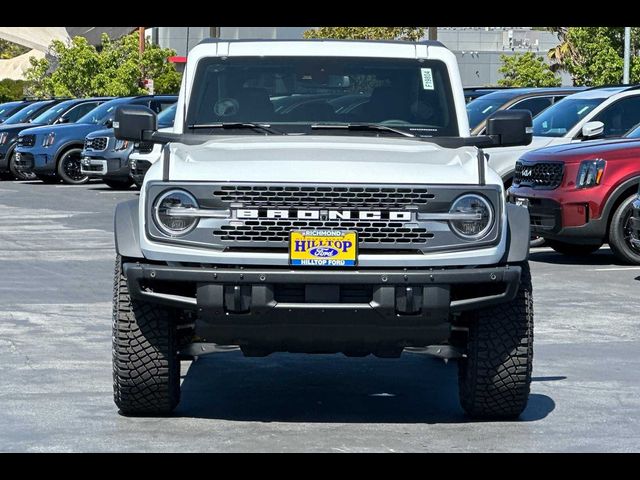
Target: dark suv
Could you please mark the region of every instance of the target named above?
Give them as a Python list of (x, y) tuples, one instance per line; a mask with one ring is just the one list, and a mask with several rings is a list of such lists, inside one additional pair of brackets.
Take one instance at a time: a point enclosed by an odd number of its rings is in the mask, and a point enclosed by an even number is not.
[[(134, 143), (123, 140), (116, 140), (112, 129), (104, 129), (89, 133), (86, 137), (82, 154), (81, 173), (91, 178), (99, 178), (108, 186), (115, 189), (127, 189), (135, 182), (130, 175), (129, 157), (134, 147)], [(154, 111), (161, 111), (158, 125), (161, 126), (160, 120), (163, 116), (164, 112), (175, 113), (175, 104), (178, 96), (155, 96)]]
[(0, 124), (4, 123), (9, 117), (16, 113), (30, 104), (35, 102), (35, 100), (23, 100), (21, 101), (16, 101), (1, 103), (0, 106)]
[(143, 105), (157, 110), (155, 96), (141, 96), (117, 98), (104, 103), (77, 120), (76, 124), (68, 124), (39, 127), (23, 130), (18, 139), (16, 166), (18, 171), (34, 173), (40, 180), (50, 183), (59, 182), (61, 178), (66, 184), (80, 184), (88, 182), (88, 177), (82, 173), (80, 168), (81, 156), (85, 138), (89, 133), (111, 127), (116, 106), (131, 104)]
[(34, 103), (19, 112), (0, 126), (0, 172), (10, 171), (13, 176), (19, 179), (29, 179), (32, 175), (18, 171), (15, 164), (15, 149), (20, 132), (26, 129), (39, 126), (73, 123), (92, 109), (110, 98), (84, 98), (85, 99), (52, 100)]
[(486, 126), (486, 120), (490, 114), (503, 110), (520, 109), (528, 110), (535, 116), (556, 102), (569, 95), (586, 89), (586, 87), (553, 87), (549, 88), (515, 88), (493, 91), (471, 101), (467, 105), (467, 111), (472, 135), (482, 135)]

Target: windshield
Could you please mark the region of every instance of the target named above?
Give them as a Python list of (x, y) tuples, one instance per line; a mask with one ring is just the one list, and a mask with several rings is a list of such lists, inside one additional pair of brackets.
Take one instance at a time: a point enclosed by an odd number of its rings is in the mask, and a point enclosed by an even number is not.
[(6, 118), (16, 112), (17, 109), (21, 107), (22, 103), (23, 102), (10, 102), (6, 103), (0, 104), (0, 119), (2, 119)]
[(109, 120), (113, 120), (113, 116), (115, 112), (115, 108), (120, 105), (130, 101), (129, 96), (124, 98), (120, 98), (108, 101), (95, 108), (79, 119), (74, 123), (85, 124), (92, 124), (97, 125), (104, 124)]
[[(250, 134), (252, 130), (197, 130), (197, 126), (221, 123), (266, 123), (280, 126), (278, 130), (287, 132), (310, 133), (313, 124), (377, 123), (403, 129), (420, 136), (459, 136), (449, 77), (445, 64), (437, 60), (424, 61), (392, 58), (258, 57), (219, 58), (215, 57), (199, 61), (187, 116), (187, 128), (193, 127), (195, 133)], [(329, 134), (381, 134), (379, 132), (343, 130), (331, 130)], [(252, 133), (265, 133), (255, 129)]]
[(163, 128), (170, 127), (173, 125), (175, 117), (177, 106), (176, 102), (173, 105), (167, 108), (160, 113), (157, 118), (158, 126), (159, 128)]
[(70, 106), (74, 104), (74, 101), (70, 100), (71, 101), (64, 101), (45, 111), (33, 119), (32, 123), (50, 124), (57, 120), (61, 114), (65, 112)]
[(575, 98), (567, 97), (545, 110), (533, 119), (533, 136), (556, 137), (561, 137), (565, 135), (583, 118), (596, 107), (603, 102), (606, 98)]
[(498, 110), (508, 99), (503, 96), (497, 96), (491, 98), (481, 97), (469, 102), (466, 107), (469, 120), (469, 125), (472, 130), (490, 115)]
[(40, 102), (36, 102), (31, 104), (15, 113), (6, 120), (3, 124), (14, 124), (25, 123), (29, 121), (33, 116), (40, 112), (43, 107), (52, 103), (51, 101), (44, 101)]

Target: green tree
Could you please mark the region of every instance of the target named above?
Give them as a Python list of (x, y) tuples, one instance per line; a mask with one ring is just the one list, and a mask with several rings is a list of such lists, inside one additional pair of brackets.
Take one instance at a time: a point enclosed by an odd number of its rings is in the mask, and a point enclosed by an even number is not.
[(404, 40), (417, 41), (426, 36), (427, 31), (427, 27), (317, 27), (304, 32), (304, 38), (351, 39), (378, 40)]
[(7, 59), (16, 57), (25, 53), (30, 50), (28, 48), (14, 43), (6, 40), (0, 39), (0, 59)]
[(4, 79), (0, 81), (0, 103), (3, 102), (18, 100), (24, 97), (24, 81), (20, 80)]
[(551, 70), (542, 57), (537, 56), (532, 52), (527, 52), (523, 54), (505, 55), (501, 55), (502, 66), (498, 70), (504, 77), (498, 81), (499, 86), (514, 87), (552, 87), (561, 85), (561, 79), (557, 76)]
[[(557, 34), (560, 41), (559, 45), (551, 49), (547, 54), (553, 63), (553, 68), (564, 70), (569, 73), (576, 85), (596, 86), (621, 83), (623, 75), (624, 27), (548, 27)], [(630, 82), (635, 83), (640, 82), (640, 58), (638, 54), (640, 43), (640, 28), (631, 28), (631, 57)]]
[(175, 54), (174, 50), (161, 48), (149, 42), (146, 43), (144, 52), (140, 55), (137, 32), (112, 41), (105, 33), (102, 38), (102, 47), (99, 51), (82, 37), (75, 37), (69, 46), (59, 41), (53, 41), (49, 52), (54, 61), (30, 58), (31, 66), (25, 73), (29, 86), (29, 93), (41, 96), (49, 95), (78, 97), (93, 96), (126, 96), (146, 93), (140, 81), (144, 78), (154, 79), (154, 93), (176, 93), (180, 86), (181, 75), (166, 58)]

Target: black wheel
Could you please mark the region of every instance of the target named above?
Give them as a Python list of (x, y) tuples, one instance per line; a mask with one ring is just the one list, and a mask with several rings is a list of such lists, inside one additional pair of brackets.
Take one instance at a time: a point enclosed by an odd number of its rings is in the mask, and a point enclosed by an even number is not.
[(126, 189), (130, 188), (133, 183), (133, 179), (130, 178), (126, 180), (113, 180), (103, 179), (103, 182), (108, 186), (113, 189), (119, 190)]
[(82, 149), (78, 148), (72, 148), (63, 153), (58, 161), (57, 172), (65, 184), (81, 184), (88, 183), (89, 177), (81, 172), (81, 153)]
[(621, 203), (614, 213), (609, 228), (609, 246), (616, 257), (625, 263), (640, 264), (640, 249), (632, 245), (630, 241), (631, 237), (630, 221), (632, 213), (632, 204), (637, 195), (633, 195)]
[(15, 179), (20, 180), (31, 180), (35, 179), (35, 175), (32, 173), (23, 172), (17, 169), (15, 151), (12, 151), (9, 158), (8, 164), (10, 173)]
[(550, 247), (555, 251), (562, 254), (570, 256), (585, 256), (590, 254), (600, 249), (602, 244), (583, 245), (581, 244), (573, 244), (551, 239), (546, 239), (546, 244)]
[(470, 313), (466, 356), (459, 361), (459, 396), (462, 407), (471, 416), (481, 418), (517, 418), (526, 407), (530, 390), (533, 352), (533, 313), (532, 290), (529, 266), (526, 262), (521, 264), (522, 272), (520, 287), (516, 298), (510, 302)]
[(113, 312), (113, 370), (114, 400), (121, 413), (127, 415), (166, 415), (172, 412), (179, 402), (180, 396), (180, 362), (177, 355), (176, 326), (172, 319), (172, 310), (130, 299), (126, 279), (122, 269), (122, 260), (119, 255), (116, 259), (114, 285)]
[(53, 184), (58, 183), (60, 182), (60, 178), (56, 176), (52, 175), (36, 175), (36, 178), (44, 183), (49, 184)]

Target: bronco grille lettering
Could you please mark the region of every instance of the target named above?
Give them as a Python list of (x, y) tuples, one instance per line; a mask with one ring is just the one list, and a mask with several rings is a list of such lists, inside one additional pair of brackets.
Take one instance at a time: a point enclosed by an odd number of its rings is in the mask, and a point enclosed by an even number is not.
[(389, 211), (367, 210), (354, 211), (348, 210), (288, 209), (260, 209), (252, 208), (250, 209), (239, 209), (235, 210), (237, 219), (256, 219), (260, 218), (273, 219), (289, 219), (312, 220), (326, 219), (331, 220), (341, 219), (344, 220), (356, 219), (365, 220), (378, 220), (411, 221), (411, 212), (405, 211)]

